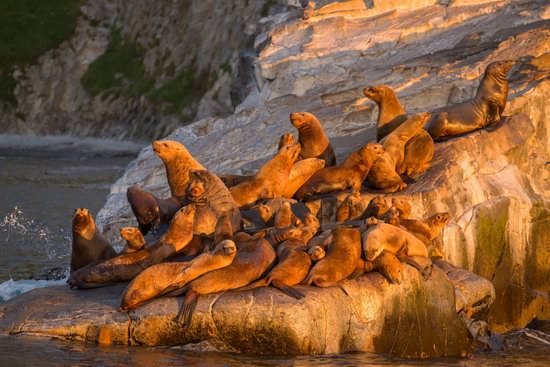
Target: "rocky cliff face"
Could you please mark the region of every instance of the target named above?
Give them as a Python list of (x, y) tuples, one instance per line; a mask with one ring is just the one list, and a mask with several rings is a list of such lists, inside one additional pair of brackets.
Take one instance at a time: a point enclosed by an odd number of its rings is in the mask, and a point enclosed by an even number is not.
[(16, 82), (14, 91), (15, 105), (0, 103), (1, 116), (0, 132), (47, 134), (64, 134), (139, 139), (164, 136), (175, 128), (198, 118), (232, 113), (233, 108), (230, 97), (230, 86), (237, 72), (236, 65), (240, 51), (251, 46), (260, 18), (276, 10), (277, 1), (265, 0), (252, 1), (240, 0), (221, 1), (207, 0), (179, 1), (174, 0), (100, 1), (83, 2), (74, 35), (56, 48), (45, 53), (31, 66), (18, 68), (13, 72)]
[[(289, 112), (307, 110), (320, 117), (340, 158), (373, 138), (376, 107), (362, 99), (362, 89), (367, 85), (386, 84), (394, 88), (409, 112), (425, 111), (471, 98), (486, 65), (494, 60), (513, 59), (519, 61), (510, 76), (511, 87), (505, 115), (511, 116), (497, 126), (438, 144), (432, 167), (399, 195), (409, 195), (414, 203), (414, 214), (421, 217), (440, 211), (449, 211), (453, 219), (440, 238), (444, 253), (451, 262), (493, 280), (497, 296), (489, 314), (492, 327), (501, 330), (524, 325), (535, 316), (549, 318), (550, 264), (549, 248), (550, 218), (550, 134), (548, 98), (550, 93), (550, 6), (544, 1), (513, 1), (475, 2), (455, 0), (448, 1), (378, 2), (347, 1), (319, 8), (316, 16), (304, 22), (296, 12), (280, 13), (262, 21), (262, 32), (255, 40), (257, 56), (249, 65), (248, 80), (254, 82), (247, 97), (236, 109), (236, 113), (226, 118), (208, 118), (174, 131), (168, 138), (181, 141), (202, 164), (216, 173), (250, 173), (274, 153), (280, 135), (293, 129), (288, 120)], [(117, 235), (119, 227), (135, 223), (125, 197), (126, 187), (136, 184), (165, 197), (168, 193), (163, 164), (147, 146), (112, 188), (106, 204), (97, 219), (112, 240), (119, 241)], [(329, 218), (341, 197), (323, 204), (323, 215)]]

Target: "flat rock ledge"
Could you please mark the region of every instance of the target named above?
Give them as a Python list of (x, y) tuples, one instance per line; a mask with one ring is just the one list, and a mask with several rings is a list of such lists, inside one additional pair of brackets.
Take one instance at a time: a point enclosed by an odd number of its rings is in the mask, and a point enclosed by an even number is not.
[[(306, 299), (296, 300), (271, 287), (242, 292), (227, 292), (201, 297), (194, 312), (190, 327), (185, 331), (175, 320), (183, 298), (160, 298), (133, 312), (127, 313), (119, 311), (120, 297), (126, 284), (85, 291), (70, 290), (67, 285), (33, 290), (0, 306), (0, 334), (25, 334), (105, 344), (160, 346), (184, 345), (189, 349), (276, 355), (341, 353), (355, 351), (373, 352), (413, 358), (470, 355), (472, 342), (464, 323), (458, 315), (459, 308), (467, 307), (464, 302), (478, 306), (482, 303), (489, 305), (493, 300), (494, 290), (491, 283), (475, 275), (447, 277), (448, 270), (434, 266), (431, 278), (425, 281), (418, 271), (404, 264), (404, 282), (400, 285), (392, 285), (379, 273), (373, 272), (342, 283), (348, 295), (341, 289), (300, 286), (306, 295)], [(458, 303), (454, 292), (458, 288), (470, 297), (463, 297)], [(454, 269), (454, 273), (469, 272), (459, 269)]]

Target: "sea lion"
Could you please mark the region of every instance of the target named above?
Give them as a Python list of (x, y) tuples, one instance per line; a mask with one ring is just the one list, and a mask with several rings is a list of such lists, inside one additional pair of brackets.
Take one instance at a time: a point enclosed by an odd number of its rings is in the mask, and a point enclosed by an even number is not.
[(333, 239), (332, 230), (325, 230), (320, 234), (312, 237), (308, 243), (308, 247), (311, 248), (317, 246), (321, 248), (325, 251), (328, 251), (328, 249)]
[(344, 200), (337, 209), (335, 218), (337, 222), (343, 222), (356, 219), (360, 217), (366, 209), (364, 201), (362, 199), (361, 194), (359, 190), (353, 190)]
[(196, 217), (194, 223), (194, 234), (198, 235), (203, 234), (210, 236), (214, 233), (218, 219), (224, 212), (228, 215), (231, 222), (232, 231), (238, 231), (241, 226), (241, 215), (237, 205), (234, 200), (229, 191), (220, 179), (212, 173), (206, 170), (197, 170), (191, 169), (188, 174), (189, 176), (189, 182), (186, 191), (185, 203), (195, 204), (196, 208)]
[(294, 137), (291, 133), (284, 133), (280, 138), (277, 151), (278, 150), (287, 145), (290, 145), (296, 143), (296, 141)]
[(447, 212), (441, 212), (423, 220), (413, 219), (403, 219), (399, 218), (399, 224), (403, 227), (410, 233), (414, 235), (421, 240), (427, 245), (440, 234), (445, 225), (450, 221), (450, 214)]
[(360, 190), (362, 183), (367, 176), (374, 162), (378, 160), (384, 152), (384, 148), (379, 144), (370, 143), (365, 145), (357, 151), (351, 153), (339, 166), (326, 167), (318, 171), (296, 192), (295, 197), (302, 200), (316, 194), (324, 194), (336, 191), (349, 189)]
[(73, 287), (84, 289), (104, 286), (123, 281), (129, 281), (142, 271), (152, 265), (157, 264), (178, 252), (191, 242), (193, 235), (193, 223), (195, 216), (195, 205), (188, 205), (179, 210), (174, 217), (167, 232), (154, 244), (143, 249), (129, 254), (120, 255), (92, 266), (88, 266), (77, 271), (71, 274), (68, 283)]
[(297, 218), (292, 211), (290, 202), (283, 202), (279, 210), (275, 215), (274, 220), (274, 227), (279, 228), (287, 227), (291, 226), (301, 226), (302, 224), (299, 218)]
[(465, 102), (445, 107), (434, 112), (429, 122), (427, 123), (426, 128), (434, 140), (441, 140), (442, 138), (449, 137), (466, 133), (494, 124), (500, 121), (506, 104), (508, 92), (508, 86), (507, 75), (509, 71), (514, 64), (512, 60), (504, 60), (491, 63), (487, 66), (474, 98)]
[(361, 236), (359, 230), (355, 228), (348, 228), (340, 226), (335, 228), (332, 232), (333, 239), (328, 249), (326, 256), (313, 266), (303, 283), (309, 285), (314, 284), (321, 287), (328, 287), (337, 285), (336, 283), (346, 278), (353, 273), (361, 256)]
[(383, 222), (397, 226), (399, 226), (400, 219), (399, 218), (399, 214), (398, 210), (394, 207), (393, 206), (380, 218)]
[(253, 238), (247, 241), (237, 243), (238, 251), (231, 264), (225, 267), (211, 271), (194, 280), (181, 289), (171, 292), (169, 295), (175, 296), (186, 293), (182, 308), (178, 316), (178, 320), (184, 327), (190, 324), (193, 312), (199, 296), (240, 288), (256, 280), (270, 268), (276, 259), (275, 251), (269, 242), (262, 238)]
[(282, 197), (287, 198), (293, 197), (297, 190), (314, 175), (318, 171), (325, 167), (325, 162), (323, 159), (315, 158), (306, 158), (308, 159), (303, 159), (297, 162), (292, 166), (287, 183), (283, 191)]
[(157, 140), (152, 143), (153, 150), (165, 165), (168, 183), (171, 191), (171, 196), (176, 198), (180, 202), (182, 202), (184, 197), (189, 179), (189, 170), (193, 169), (200, 170), (206, 170), (203, 166), (193, 158), (191, 154), (187, 150), (184, 145), (176, 141), (163, 141)]
[(312, 238), (316, 235), (319, 230), (320, 226), (320, 223), (318, 219), (313, 215), (308, 213), (305, 217), (304, 223), (305, 225), (299, 229), (303, 230), (302, 231), (302, 235), (300, 237), (303, 242), (307, 245)]
[(219, 177), (223, 183), (224, 183), (227, 188), (230, 188), (244, 182), (251, 180), (254, 176), (252, 175), (241, 175), (225, 174), (221, 174), (223, 175), (219, 175)]
[(257, 233), (262, 236), (275, 248), (281, 243), (287, 240), (295, 238), (301, 238), (303, 233), (302, 229), (291, 226), (288, 227), (280, 228), (271, 227), (273, 228), (268, 228)]
[(214, 233), (214, 244), (218, 244), (219, 242), (233, 238), (233, 232), (234, 234), (231, 218), (227, 212), (223, 212), (219, 214)]
[(412, 234), (396, 226), (384, 223), (380, 223), (366, 230), (362, 235), (363, 258), (367, 260), (373, 261), (385, 250), (392, 253), (401, 259), (410, 256), (421, 256), (428, 257), (428, 252), (424, 243)]
[(303, 14), (302, 19), (305, 20), (309, 19), (315, 16), (315, 2), (313, 1), (308, 1)]
[(409, 118), (382, 140), (382, 144), (385, 152), (375, 161), (367, 176), (367, 180), (374, 188), (386, 193), (390, 193), (404, 189), (407, 185), (396, 171), (403, 161), (405, 152), (404, 148), (406, 143), (424, 126), (429, 116), (426, 112)]
[(72, 226), (71, 262), (70, 269), (71, 273), (86, 266), (86, 265), (109, 259), (117, 255), (113, 247), (98, 229), (91, 213), (86, 208), (77, 208), (74, 213), (73, 217)]
[(398, 258), (392, 253), (388, 251), (382, 251), (382, 253), (378, 256), (374, 262), (374, 269), (382, 274), (390, 283), (397, 284), (401, 284), (403, 280), (403, 270), (402, 265)]
[[(378, 105), (379, 111), (376, 128), (377, 128), (377, 141), (380, 141), (408, 119), (405, 111), (398, 99), (394, 91), (389, 87), (382, 85), (383, 86), (366, 87), (364, 90), (364, 95), (372, 100)], [(397, 166), (396, 171), (399, 174), (403, 174), (410, 175), (424, 172), (428, 167), (433, 157), (435, 150), (435, 146), (433, 140), (427, 131), (421, 129), (405, 144), (404, 153), (404, 158), (401, 164)]]
[(122, 238), (126, 241), (126, 244), (122, 251), (118, 254), (125, 254), (134, 252), (142, 249), (145, 245), (145, 240), (142, 233), (138, 228), (134, 227), (124, 227), (120, 229), (120, 234)]
[(294, 163), (298, 157), (300, 150), (300, 146), (297, 142), (283, 147), (276, 153), (274, 157), (263, 165), (252, 180), (244, 182), (229, 189), (236, 203), (240, 207), (254, 203), (260, 199), (281, 197), (288, 180), (290, 172)]
[(146, 269), (135, 277), (126, 288), (122, 296), (121, 309), (127, 311), (133, 309), (151, 300), (160, 295), (182, 287), (191, 281), (210, 271), (222, 268), (231, 264), (236, 254), (237, 250), (235, 243), (231, 240), (223, 240), (215, 246), (212, 251), (204, 253), (187, 262), (176, 262), (156, 264)]
[(300, 159), (315, 158), (319, 158), (326, 161), (325, 167), (336, 165), (336, 159), (334, 151), (326, 135), (320, 122), (313, 114), (306, 112), (295, 112), (290, 115), (290, 120), (292, 124), (298, 131), (299, 135), (298, 140), (301, 146)]
[(133, 212), (138, 222), (138, 226), (142, 234), (146, 235), (150, 230), (156, 238), (159, 238), (166, 230), (175, 213), (181, 208), (181, 203), (178, 199), (171, 197), (164, 199), (160, 199), (151, 193), (143, 190), (137, 186), (132, 186), (127, 189), (127, 198)]
[(398, 211), (400, 220), (401, 219), (410, 219), (412, 208), (410, 201), (407, 198), (403, 197), (393, 197), (392, 200), (392, 206)]
[(267, 275), (267, 276), (239, 289), (239, 291), (244, 291), (272, 285), (287, 295), (296, 299), (300, 299), (306, 297), (303, 293), (293, 287), (301, 282), (307, 275), (311, 267), (313, 261), (319, 260), (324, 257), (324, 250), (317, 246), (308, 249), (301, 240), (287, 240), (278, 247), (277, 251), (279, 262), (275, 266)]
[(385, 199), (381, 195), (377, 195), (370, 200), (365, 210), (359, 218), (365, 218), (374, 217), (380, 220), (383, 216), (390, 208)]

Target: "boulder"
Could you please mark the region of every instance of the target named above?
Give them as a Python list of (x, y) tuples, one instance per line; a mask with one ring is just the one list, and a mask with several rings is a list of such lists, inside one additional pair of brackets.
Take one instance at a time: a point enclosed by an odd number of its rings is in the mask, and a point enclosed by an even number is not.
[(185, 345), (189, 348), (261, 354), (324, 354), (357, 351), (383, 353), (400, 357), (469, 356), (471, 342), (466, 327), (455, 308), (455, 288), (443, 271), (435, 266), (430, 280), (424, 280), (416, 269), (404, 264), (404, 282), (400, 285), (391, 285), (380, 273), (374, 272), (341, 283), (347, 294), (341, 289), (298, 286), (307, 296), (301, 300), (296, 300), (271, 287), (242, 292), (227, 292), (200, 297), (188, 329), (183, 329), (175, 318), (181, 306), (182, 298), (160, 298), (130, 313), (118, 311), (125, 284), (86, 291), (75, 291), (66, 286), (37, 289), (15, 298), (0, 306), (0, 334), (13, 334), (20, 333), (105, 344), (146, 345)]

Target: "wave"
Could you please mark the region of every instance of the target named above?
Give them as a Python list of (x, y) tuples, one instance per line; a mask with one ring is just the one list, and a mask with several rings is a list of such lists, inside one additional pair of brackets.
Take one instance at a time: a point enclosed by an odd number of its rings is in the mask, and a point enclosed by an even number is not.
[(63, 279), (55, 280), (16, 280), (10, 279), (0, 284), (0, 302), (5, 302), (19, 295), (30, 291), (34, 289), (48, 287), (53, 286), (64, 285), (66, 284), (67, 278)]

